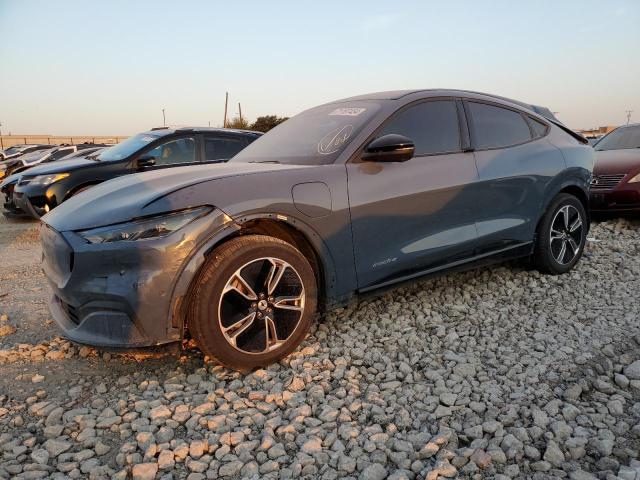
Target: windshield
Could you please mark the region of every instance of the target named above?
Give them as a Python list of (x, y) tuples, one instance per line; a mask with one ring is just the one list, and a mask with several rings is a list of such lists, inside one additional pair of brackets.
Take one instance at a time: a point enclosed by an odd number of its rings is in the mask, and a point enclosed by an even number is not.
[(4, 150), (4, 152), (5, 154), (10, 155), (18, 152), (25, 148), (24, 146), (13, 146)]
[(631, 149), (640, 148), (640, 125), (637, 126), (621, 127), (613, 131), (601, 139), (595, 146), (595, 150), (599, 151), (610, 150)]
[(95, 157), (98, 161), (117, 161), (128, 157), (159, 138), (158, 136), (147, 134), (149, 133), (142, 133), (129, 138), (126, 140), (103, 151)]
[(300, 164), (304, 165), (332, 163), (343, 150), (351, 138), (356, 136), (380, 108), (380, 104), (372, 101), (354, 101), (320, 106), (305, 111), (282, 123), (251, 144), (234, 157), (230, 162), (274, 162), (286, 164)]

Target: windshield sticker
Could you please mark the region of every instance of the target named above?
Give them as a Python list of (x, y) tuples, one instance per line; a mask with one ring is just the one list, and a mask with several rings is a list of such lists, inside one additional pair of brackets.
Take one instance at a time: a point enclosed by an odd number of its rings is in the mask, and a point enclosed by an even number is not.
[(363, 108), (354, 107), (350, 108), (338, 108), (329, 113), (329, 116), (357, 116), (366, 111), (366, 108)]
[(141, 137), (140, 141), (146, 143), (152, 142), (153, 141), (157, 139), (157, 137), (151, 136), (143, 136), (145, 137)]
[(333, 130), (323, 137), (318, 144), (318, 151), (320, 154), (327, 155), (337, 152), (342, 147), (353, 132), (353, 126), (350, 124), (340, 127)]

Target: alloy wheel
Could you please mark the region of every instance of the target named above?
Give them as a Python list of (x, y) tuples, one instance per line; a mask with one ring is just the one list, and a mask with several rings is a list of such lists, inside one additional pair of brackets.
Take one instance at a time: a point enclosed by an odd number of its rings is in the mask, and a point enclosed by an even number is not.
[(272, 351), (282, 346), (298, 327), (304, 311), (305, 291), (300, 275), (289, 263), (275, 257), (263, 257), (247, 263), (235, 271), (227, 281), (220, 297), (218, 308), (218, 317), (221, 330), (227, 342), (236, 349), (244, 353), (261, 354)]
[(579, 212), (573, 205), (564, 205), (556, 213), (551, 224), (550, 239), (551, 252), (556, 262), (562, 265), (566, 265), (573, 261), (579, 253), (583, 239), (583, 221)]

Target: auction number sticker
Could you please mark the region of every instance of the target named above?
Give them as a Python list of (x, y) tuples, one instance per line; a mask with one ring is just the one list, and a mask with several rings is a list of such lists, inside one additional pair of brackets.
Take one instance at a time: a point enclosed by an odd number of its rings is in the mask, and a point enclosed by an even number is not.
[(351, 108), (338, 108), (329, 113), (330, 116), (357, 116), (366, 111), (366, 108), (353, 107)]

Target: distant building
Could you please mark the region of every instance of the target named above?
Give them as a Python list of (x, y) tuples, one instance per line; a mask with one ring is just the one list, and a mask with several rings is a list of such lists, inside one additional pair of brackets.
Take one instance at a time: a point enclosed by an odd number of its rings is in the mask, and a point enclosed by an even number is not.
[(603, 136), (610, 132), (618, 127), (615, 126), (601, 126), (601, 127), (590, 129), (586, 129), (578, 130), (578, 133), (587, 138), (595, 138)]

